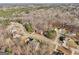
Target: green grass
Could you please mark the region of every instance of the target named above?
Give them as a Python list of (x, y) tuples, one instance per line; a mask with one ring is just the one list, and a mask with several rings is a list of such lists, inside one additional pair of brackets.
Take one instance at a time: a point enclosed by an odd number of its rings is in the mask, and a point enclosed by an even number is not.
[(4, 20), (0, 20), (0, 23), (2, 26), (6, 26), (10, 24), (10, 20), (8, 19)]
[(25, 12), (26, 14), (30, 12), (31, 9), (29, 8), (13, 8), (9, 9), (7, 8), (6, 10), (2, 10), (1, 8), (0, 13), (0, 17), (9, 17), (13, 16), (14, 13), (15, 15), (15, 16), (21, 13), (21, 12)]

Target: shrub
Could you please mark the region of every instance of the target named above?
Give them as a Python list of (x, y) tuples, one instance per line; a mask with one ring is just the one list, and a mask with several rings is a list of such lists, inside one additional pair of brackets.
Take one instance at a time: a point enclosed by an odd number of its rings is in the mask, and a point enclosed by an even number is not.
[(44, 32), (44, 36), (46, 36), (46, 37), (51, 39), (55, 38), (56, 34), (56, 31), (54, 30), (49, 30)]
[(21, 24), (22, 24), (22, 19), (16, 19), (15, 22), (17, 22)]
[(59, 39), (59, 40), (63, 42), (65, 39), (65, 37), (64, 36), (60, 36)]
[(25, 27), (27, 31), (31, 33), (32, 32), (33, 32), (32, 24), (30, 23), (25, 23), (24, 27)]
[(67, 43), (67, 46), (72, 47), (77, 47), (77, 45), (75, 41), (73, 40), (75, 39), (69, 39)]
[(12, 54), (12, 49), (10, 48), (6, 48), (5, 51), (7, 54)]

